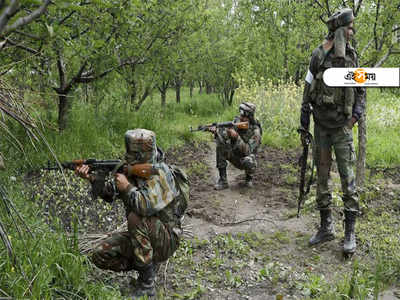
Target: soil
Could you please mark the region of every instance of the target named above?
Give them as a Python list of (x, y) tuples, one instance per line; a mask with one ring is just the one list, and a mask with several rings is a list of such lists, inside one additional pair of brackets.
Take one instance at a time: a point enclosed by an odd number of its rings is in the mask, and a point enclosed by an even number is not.
[[(217, 170), (215, 166), (215, 143), (187, 144), (183, 147), (166, 152), (166, 163), (180, 166), (188, 173), (191, 185), (190, 205), (183, 225), (189, 234), (182, 242), (180, 248), (170, 260), (162, 265), (158, 273), (157, 287), (158, 298), (165, 299), (302, 299), (315, 293), (309, 282), (320, 278), (329, 284), (351, 273), (352, 259), (345, 259), (341, 252), (343, 233), (339, 209), (334, 214), (338, 236), (335, 240), (313, 248), (308, 247), (307, 242), (318, 226), (319, 218), (317, 212), (309, 204), (298, 219), (296, 215), (298, 190), (298, 159), (302, 150), (285, 151), (263, 146), (257, 157), (258, 165), (253, 188), (243, 187), (244, 172), (229, 165), (228, 170), (229, 189), (215, 192), (213, 186), (217, 180)], [(67, 174), (68, 188), (61, 176), (50, 176), (43, 174), (32, 179), (38, 190), (32, 193), (33, 200), (39, 203), (46, 218), (50, 223), (51, 216), (59, 218), (67, 231), (71, 231), (73, 220), (79, 222), (79, 230), (82, 234), (105, 232), (114, 230), (124, 222), (122, 205), (116, 202), (111, 206), (100, 201), (92, 201), (87, 192), (87, 185), (72, 175)], [(123, 295), (128, 291), (123, 287), (129, 285), (130, 277), (137, 274), (119, 274), (112, 272), (105, 272), (94, 268), (91, 280), (102, 280), (114, 286), (121, 286)], [(368, 259), (367, 255), (360, 249), (355, 257), (362, 261)], [(44, 185), (56, 187), (51, 191), (40, 187)], [(66, 201), (54, 200), (60, 198)]]

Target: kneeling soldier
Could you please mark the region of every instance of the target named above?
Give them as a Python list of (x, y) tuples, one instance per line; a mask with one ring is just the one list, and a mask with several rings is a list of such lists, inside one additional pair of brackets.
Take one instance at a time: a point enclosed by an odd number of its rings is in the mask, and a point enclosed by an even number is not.
[[(125, 134), (126, 151), (125, 162), (128, 167), (137, 164), (151, 164), (157, 174), (146, 178), (125, 175), (120, 173), (115, 173), (115, 183), (117, 191), (116, 197), (123, 200), (128, 226), (128, 231), (114, 234), (95, 248), (92, 257), (94, 263), (98, 268), (116, 271), (136, 270), (139, 274), (136, 289), (133, 295), (133, 299), (145, 295), (151, 296), (155, 294), (155, 277), (158, 264), (168, 259), (178, 248), (181, 234), (181, 219), (187, 207), (189, 192), (188, 181), (185, 173), (176, 167), (168, 165), (161, 160), (156, 144), (155, 132), (144, 129), (128, 130)], [(83, 165), (75, 170), (80, 177), (87, 179), (91, 182), (93, 196), (98, 196), (110, 203), (115, 197), (112, 183), (105, 181), (104, 175), (98, 174), (89, 174), (89, 166)]]
[(257, 164), (256, 159), (256, 154), (261, 143), (262, 131), (260, 123), (254, 117), (256, 107), (253, 103), (245, 102), (239, 105), (239, 109), (240, 115), (233, 120), (234, 123), (241, 122), (249, 122), (249, 129), (222, 128), (213, 128), (209, 130), (214, 133), (217, 145), (216, 150), (216, 165), (219, 171), (219, 179), (215, 187), (216, 190), (220, 190), (228, 188), (227, 173), (226, 174), (227, 161), (231, 162), (237, 169), (245, 170), (246, 175), (245, 184), (248, 188), (252, 186), (252, 177), (255, 172)]

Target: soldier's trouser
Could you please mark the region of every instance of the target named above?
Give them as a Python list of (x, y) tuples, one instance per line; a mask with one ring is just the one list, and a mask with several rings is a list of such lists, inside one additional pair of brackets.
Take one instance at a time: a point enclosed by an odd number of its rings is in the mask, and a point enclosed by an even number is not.
[(352, 130), (346, 126), (334, 129), (329, 129), (315, 124), (314, 132), (315, 150), (315, 156), (314, 157), (317, 168), (317, 206), (319, 210), (327, 209), (331, 206), (332, 198), (331, 192), (329, 189), (328, 182), (330, 175), (330, 171), (332, 160), (332, 147), (335, 152), (336, 159), (342, 187), (344, 207), (346, 210), (358, 212), (359, 207), (357, 191), (356, 190), (354, 170), (355, 154), (353, 143), (353, 135)]
[(174, 233), (170, 227), (161, 222), (159, 218), (155, 217), (141, 217), (131, 212), (128, 216), (128, 231), (115, 233), (110, 237), (96, 247), (92, 255), (92, 260), (95, 265), (102, 269), (107, 269), (115, 271), (120, 271), (139, 270), (152, 262), (158, 263), (167, 260), (175, 251), (179, 245), (179, 237)]
[(216, 154), (216, 166), (218, 169), (227, 167), (227, 161), (231, 162), (235, 167), (241, 170), (245, 170), (246, 174), (254, 174), (256, 169), (257, 165), (256, 159), (254, 154), (252, 154), (245, 156), (241, 153), (237, 151), (234, 151), (232, 146), (228, 143), (225, 144), (220, 142), (217, 139)]

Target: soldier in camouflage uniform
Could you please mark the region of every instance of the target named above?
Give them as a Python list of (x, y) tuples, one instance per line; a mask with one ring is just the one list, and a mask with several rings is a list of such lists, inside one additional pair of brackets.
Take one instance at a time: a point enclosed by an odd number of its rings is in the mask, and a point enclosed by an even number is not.
[(216, 190), (220, 190), (228, 188), (227, 173), (226, 174), (227, 161), (231, 162), (236, 167), (242, 170), (245, 170), (246, 175), (245, 184), (248, 188), (252, 186), (252, 177), (255, 171), (257, 165), (256, 158), (256, 154), (260, 145), (262, 135), (260, 123), (254, 117), (256, 107), (253, 103), (245, 102), (239, 105), (239, 109), (240, 115), (234, 118), (233, 122), (249, 122), (249, 129), (238, 129), (237, 131), (233, 128), (213, 128), (209, 130), (214, 133), (217, 145), (216, 148), (216, 165), (219, 171), (219, 179), (215, 187)]
[[(314, 157), (317, 167), (317, 206), (320, 212), (321, 225), (317, 233), (310, 239), (309, 244), (313, 245), (334, 239), (334, 229), (332, 220), (331, 209), (332, 196), (328, 184), (332, 159), (332, 147), (335, 152), (336, 160), (341, 181), (343, 195), (345, 222), (345, 238), (343, 249), (345, 254), (354, 253), (356, 248), (355, 229), (355, 223), (359, 210), (358, 197), (356, 189), (354, 171), (355, 153), (353, 143), (353, 133), (352, 128), (362, 115), (365, 108), (365, 89), (349, 87), (327, 87), (322, 78), (323, 72), (330, 67), (357, 67), (358, 63), (355, 50), (350, 46), (349, 41), (353, 34), (353, 22), (354, 18), (352, 9), (343, 9), (331, 16), (327, 23), (329, 31), (328, 35), (322, 44), (313, 51), (306, 79), (300, 116), (301, 129), (308, 131), (310, 122), (310, 114), (313, 113), (314, 123), (314, 136), (315, 142)], [(304, 131), (302, 137), (302, 142), (305, 143)]]
[[(117, 197), (122, 199), (125, 207), (128, 226), (128, 231), (116, 233), (95, 248), (92, 257), (94, 264), (100, 268), (116, 271), (124, 271), (135, 270), (139, 272), (136, 289), (133, 295), (133, 299), (145, 295), (151, 296), (155, 294), (155, 277), (158, 264), (168, 259), (178, 247), (181, 233), (181, 219), (186, 209), (189, 195), (188, 182), (186, 175), (178, 168), (174, 166), (169, 166), (160, 159), (154, 132), (143, 129), (128, 130), (125, 134), (126, 153), (125, 162), (129, 165), (149, 163), (157, 170), (158, 175), (151, 175), (148, 179), (132, 176), (128, 177), (119, 173), (115, 174), (115, 184), (118, 191)], [(89, 167), (84, 165), (76, 169), (78, 175), (89, 180), (92, 184), (92, 192), (95, 196), (99, 196), (108, 202), (113, 201), (114, 196), (111, 182), (104, 181), (104, 174), (89, 174)]]

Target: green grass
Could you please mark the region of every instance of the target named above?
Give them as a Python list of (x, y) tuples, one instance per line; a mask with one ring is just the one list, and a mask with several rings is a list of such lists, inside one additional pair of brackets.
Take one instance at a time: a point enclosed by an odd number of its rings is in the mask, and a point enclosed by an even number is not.
[[(112, 299), (120, 297), (119, 292), (101, 280), (87, 281), (92, 266), (88, 259), (78, 253), (74, 239), (67, 238), (55, 219), (51, 228), (41, 220), (39, 207), (23, 193), (25, 184), (23, 176), (27, 170), (45, 165), (50, 156), (44, 146), (35, 151), (31, 148), (21, 129), (11, 124), (13, 130), (26, 146), (27, 158), (21, 160), (21, 154), (0, 139), (0, 146), (5, 157), (8, 170), (0, 175), (4, 185), (9, 186), (9, 193), (34, 234), (33, 239), (24, 231), (21, 237), (1, 206), (0, 218), (8, 227), (14, 251), (17, 255), (17, 264), (13, 265), (7, 258), (7, 251), (0, 245), (0, 297), (51, 299), (59, 297), (79, 299)], [(122, 92), (105, 94), (100, 104), (96, 105), (80, 102), (77, 94), (70, 114), (68, 128), (60, 133), (45, 127), (44, 134), (60, 160), (69, 160), (77, 158), (113, 158), (121, 156), (124, 152), (123, 134), (126, 130), (134, 128), (147, 128), (156, 131), (158, 144), (165, 149), (181, 145), (189, 141), (210, 140), (209, 133), (191, 133), (189, 128), (205, 123), (231, 120), (237, 112), (237, 102), (231, 107), (223, 107), (215, 95), (195, 94), (191, 99), (186, 88), (182, 96), (182, 104), (175, 104), (173, 90), (168, 93), (167, 106), (161, 110), (158, 94), (154, 94), (139, 112), (133, 112), (122, 102), (116, 100), (124, 98)], [(387, 196), (374, 189), (376, 182), (371, 179), (369, 188), (362, 196), (362, 206), (368, 208), (366, 219), (358, 224), (359, 237), (363, 245), (370, 241), (375, 241), (368, 250), (376, 263), (366, 264), (355, 262), (352, 273), (338, 279), (335, 285), (329, 287), (318, 274), (307, 274), (306, 280), (297, 286), (308, 297), (315, 299), (347, 299), (352, 296), (356, 299), (364, 299), (368, 296), (376, 296), (379, 291), (400, 280), (399, 241), (387, 230), (399, 227), (392, 215), (397, 214), (386, 207), (373, 207), (374, 198)], [(238, 89), (236, 99), (254, 101), (258, 106), (257, 116), (261, 119), (264, 131), (263, 143), (285, 149), (291, 149), (301, 147), (297, 131), (302, 89), (293, 85), (274, 86), (265, 82), (257, 86)], [(368, 89), (368, 134), (367, 162), (369, 166), (391, 167), (400, 165), (399, 137), (400, 119), (398, 100), (390, 93), (381, 93), (379, 89)], [(263, 240), (255, 237), (244, 240), (240, 236), (222, 235), (212, 240), (213, 258), (208, 260), (211, 269), (222, 271), (222, 278), (209, 277), (213, 284), (233, 288), (243, 284), (239, 265), (237, 270), (223, 268), (228, 256), (243, 258), (253, 244), (265, 246)], [(182, 299), (193, 299), (204, 294), (203, 277), (209, 271), (196, 264), (198, 272), (191, 285), (192, 289), (175, 296)], [(183, 242), (178, 255), (174, 260), (176, 264), (188, 267), (193, 265), (193, 246), (188, 242)], [(260, 278), (268, 278), (274, 285), (280, 277), (277, 266), (267, 264), (258, 274)], [(201, 175), (205, 172), (205, 166), (198, 161), (191, 166), (190, 172)], [(40, 115), (54, 126), (56, 117), (53, 111), (41, 111)], [(288, 243), (291, 239), (284, 233), (280, 233), (272, 239), (280, 245)], [(294, 176), (288, 176), (287, 183), (294, 183)], [(10, 175), (17, 176), (17, 183), (10, 179)], [(393, 206), (398, 205), (391, 199)]]

